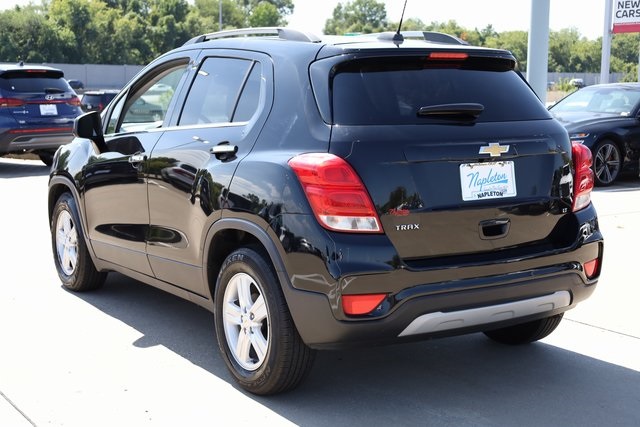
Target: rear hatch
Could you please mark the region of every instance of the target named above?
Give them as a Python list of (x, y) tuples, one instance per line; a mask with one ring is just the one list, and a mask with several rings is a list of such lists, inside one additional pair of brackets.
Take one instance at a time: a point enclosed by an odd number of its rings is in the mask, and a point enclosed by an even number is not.
[(63, 78), (63, 72), (56, 70), (23, 68), (5, 71), (0, 74), (0, 97), (2, 101), (2, 108), (16, 120), (19, 128), (31, 128), (35, 126), (50, 128), (63, 127), (68, 128), (75, 117), (81, 113), (78, 97)]
[(368, 191), (379, 214), (384, 230), (405, 262), (416, 267), (428, 267), (436, 257), (441, 266), (444, 257), (452, 257), (452, 265), (462, 256), (479, 261), (499, 251), (510, 251), (513, 256), (571, 245), (577, 231), (571, 211), (571, 147), (566, 132), (548, 113), (514, 67), (515, 61), (506, 51), (499, 55), (492, 51), (459, 51), (430, 56), (428, 52), (414, 55), (365, 57), (355, 56), (334, 65), (331, 86), (332, 123), (331, 152), (346, 159), (358, 173)]

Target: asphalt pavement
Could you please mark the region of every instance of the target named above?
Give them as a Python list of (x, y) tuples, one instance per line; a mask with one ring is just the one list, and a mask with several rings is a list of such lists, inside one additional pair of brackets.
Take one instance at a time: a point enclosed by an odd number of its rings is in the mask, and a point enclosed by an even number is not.
[(117, 274), (111, 274), (102, 291), (78, 294), (62, 289), (53, 265), (46, 210), (47, 168), (37, 161), (0, 159), (0, 224), (2, 231), (0, 282), (0, 426), (218, 426), (222, 425), (381, 426), (640, 426), (640, 279), (636, 268), (640, 230), (640, 179), (629, 179), (607, 189), (597, 189), (593, 196), (605, 237), (605, 255), (602, 278), (592, 298), (567, 314), (559, 328), (549, 337), (533, 345), (516, 347), (497, 345), (480, 334), (386, 347), (320, 353), (308, 380), (294, 392), (266, 398), (253, 396), (236, 388), (217, 351), (212, 314), (194, 305)]

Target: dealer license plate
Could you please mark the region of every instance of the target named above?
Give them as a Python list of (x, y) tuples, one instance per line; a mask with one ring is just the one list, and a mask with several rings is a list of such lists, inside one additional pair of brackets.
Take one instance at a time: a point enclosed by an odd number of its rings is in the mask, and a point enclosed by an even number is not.
[(460, 177), (461, 181), (462, 197), (464, 201), (482, 200), (489, 199), (512, 197), (516, 196), (516, 187), (513, 161), (502, 161), (500, 162), (472, 163), (460, 164)]
[(40, 107), (40, 112), (41, 116), (47, 116), (58, 115), (57, 108), (58, 107), (54, 104), (42, 104), (38, 107)]

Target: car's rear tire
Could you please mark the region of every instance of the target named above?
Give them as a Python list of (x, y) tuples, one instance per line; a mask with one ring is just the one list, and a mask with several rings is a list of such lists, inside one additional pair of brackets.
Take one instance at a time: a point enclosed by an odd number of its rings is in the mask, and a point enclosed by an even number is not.
[(275, 273), (268, 259), (258, 251), (250, 248), (241, 248), (230, 254), (224, 262), (218, 277), (215, 292), (215, 326), (218, 344), (225, 362), (233, 377), (242, 388), (254, 394), (265, 395), (283, 392), (297, 387), (308, 374), (315, 358), (315, 352), (305, 345), (298, 333), (292, 319)]
[(595, 183), (599, 186), (607, 186), (613, 184), (620, 174), (622, 166), (622, 156), (619, 148), (612, 140), (602, 140), (596, 144), (593, 150), (593, 164)]
[(530, 343), (544, 338), (553, 332), (561, 322), (564, 312), (560, 314), (537, 320), (508, 327), (484, 332), (491, 339), (500, 343), (512, 345), (517, 345)]
[(61, 281), (65, 288), (74, 291), (87, 291), (97, 289), (103, 285), (107, 273), (98, 272), (87, 249), (81, 225), (75, 200), (70, 193), (63, 193), (57, 200), (53, 210), (51, 225), (52, 246), (55, 265)]

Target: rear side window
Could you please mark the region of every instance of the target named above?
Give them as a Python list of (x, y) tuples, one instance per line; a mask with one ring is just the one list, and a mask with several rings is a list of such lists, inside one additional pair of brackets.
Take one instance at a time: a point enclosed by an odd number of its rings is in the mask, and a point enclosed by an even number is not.
[(40, 93), (65, 92), (72, 90), (66, 81), (62, 78), (54, 76), (48, 77), (42, 73), (13, 73), (0, 77), (0, 89), (17, 93)]
[(201, 67), (189, 92), (179, 121), (179, 125), (226, 123), (238, 121), (247, 121), (257, 109), (260, 90), (260, 65), (249, 60), (230, 58), (207, 58)]
[(423, 57), (397, 60), (399, 58), (356, 60), (340, 66), (333, 80), (332, 94), (333, 98), (333, 120), (335, 124), (352, 125), (425, 124), (434, 123), (434, 118), (417, 115), (420, 108), (440, 105), (473, 103), (484, 105), (484, 110), (475, 122), (484, 122), (548, 119), (550, 115), (532, 91), (517, 73), (497, 60), (468, 60), (464, 63), (427, 61)]

